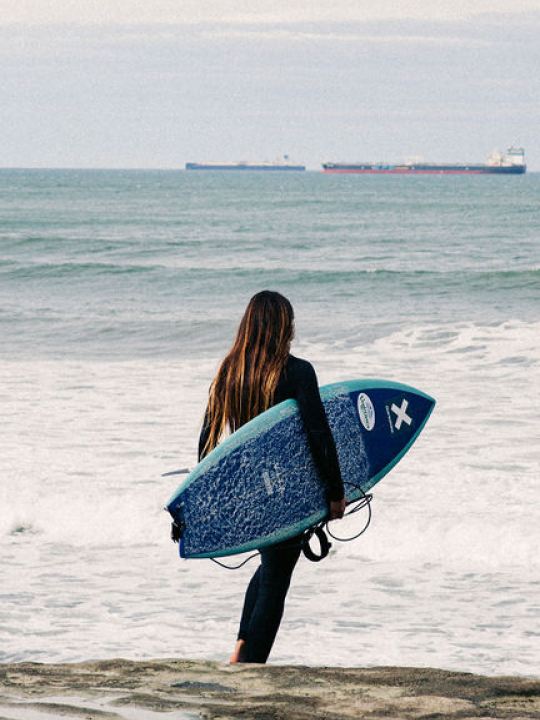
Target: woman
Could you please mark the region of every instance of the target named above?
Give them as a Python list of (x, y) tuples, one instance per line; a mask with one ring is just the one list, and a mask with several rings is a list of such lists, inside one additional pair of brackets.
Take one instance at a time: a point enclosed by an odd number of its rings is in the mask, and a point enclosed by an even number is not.
[[(209, 399), (199, 443), (199, 460), (214, 448), (227, 430), (233, 432), (255, 416), (272, 406), (289, 398), (297, 400), (313, 455), (321, 476), (326, 483), (330, 519), (343, 517), (345, 506), (343, 487), (336, 450), (319, 393), (315, 371), (309, 363), (289, 354), (294, 332), (294, 315), (290, 302), (278, 292), (262, 291), (251, 298), (240, 324), (234, 344), (222, 363), (210, 388)], [(261, 549), (261, 563), (247, 588), (236, 646), (230, 659), (230, 663), (245, 662), (266, 663), (281, 620), (292, 573), (300, 554), (300, 542), (297, 538)]]

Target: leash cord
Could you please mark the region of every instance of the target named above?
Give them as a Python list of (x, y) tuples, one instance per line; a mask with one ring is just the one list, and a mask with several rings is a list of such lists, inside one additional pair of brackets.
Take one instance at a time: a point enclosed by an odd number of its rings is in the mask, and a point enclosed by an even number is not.
[(260, 553), (256, 552), (249, 556), (243, 561), (239, 564), (234, 566), (228, 565), (220, 561), (215, 558), (208, 558), (213, 562), (221, 567), (225, 569), (232, 570), (236, 570), (241, 568), (248, 562), (252, 559), (260, 555)]
[(344, 484), (349, 485), (353, 487), (360, 492), (360, 498), (352, 503), (350, 504), (356, 503), (356, 505), (346, 512), (343, 517), (347, 517), (354, 514), (367, 507), (368, 511), (368, 515), (363, 528), (356, 534), (350, 537), (340, 537), (332, 533), (329, 527), (329, 521), (325, 521), (325, 529), (329, 536), (333, 539), (340, 542), (350, 542), (358, 538), (365, 533), (371, 523), (372, 515), (371, 503), (373, 498), (373, 494), (366, 494), (360, 486), (344, 480)]

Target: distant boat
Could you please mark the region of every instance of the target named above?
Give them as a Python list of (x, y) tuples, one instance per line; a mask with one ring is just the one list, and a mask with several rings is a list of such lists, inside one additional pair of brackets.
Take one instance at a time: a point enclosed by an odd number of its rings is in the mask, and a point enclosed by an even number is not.
[(507, 175), (522, 174), (526, 173), (525, 154), (524, 148), (519, 147), (510, 147), (504, 155), (496, 151), (490, 156), (485, 164), (451, 164), (429, 163), (418, 161), (410, 161), (399, 164), (371, 163), (360, 163), (326, 162), (322, 166), (325, 173), (360, 174), (473, 174)]
[(215, 162), (215, 161), (199, 163), (195, 162), (188, 162), (185, 166), (185, 170), (221, 170), (244, 171), (306, 171), (305, 165), (297, 164), (289, 162), (289, 158), (286, 154), (281, 160), (256, 162), (243, 161), (233, 162)]

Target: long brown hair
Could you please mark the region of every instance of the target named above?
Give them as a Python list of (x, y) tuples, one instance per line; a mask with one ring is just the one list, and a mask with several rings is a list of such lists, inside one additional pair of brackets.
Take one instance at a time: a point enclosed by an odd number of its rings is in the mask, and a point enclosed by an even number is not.
[(249, 302), (240, 323), (233, 346), (222, 362), (210, 388), (206, 421), (209, 432), (203, 451), (204, 456), (216, 446), (227, 427), (232, 432), (257, 415), (270, 407), (282, 371), (288, 358), (290, 346), (294, 333), (294, 313), (290, 302), (278, 292), (264, 290), (253, 296)]

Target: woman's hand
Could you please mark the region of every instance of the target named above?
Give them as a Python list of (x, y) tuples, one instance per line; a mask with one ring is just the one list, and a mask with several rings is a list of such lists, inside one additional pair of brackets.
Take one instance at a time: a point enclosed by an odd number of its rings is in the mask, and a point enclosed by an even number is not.
[(330, 501), (330, 507), (329, 520), (331, 520), (343, 518), (346, 506), (345, 498), (337, 501)]

